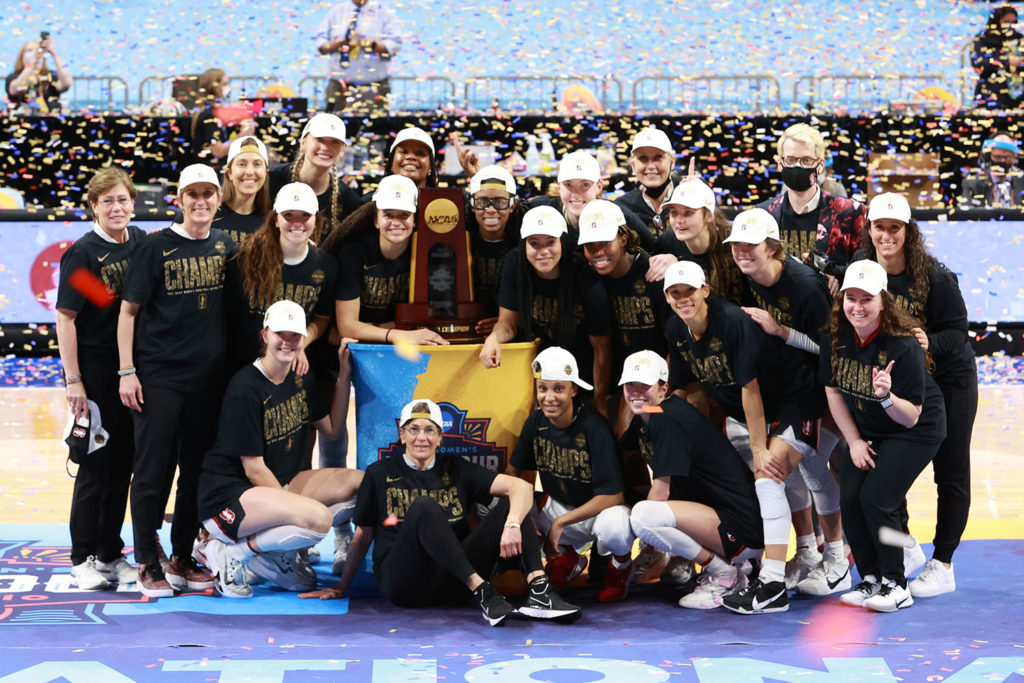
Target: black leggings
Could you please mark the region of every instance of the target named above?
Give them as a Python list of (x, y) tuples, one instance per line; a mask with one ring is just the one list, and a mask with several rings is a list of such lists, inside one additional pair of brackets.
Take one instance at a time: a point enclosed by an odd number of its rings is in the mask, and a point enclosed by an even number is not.
[[(465, 583), (473, 573), (478, 573), (486, 580), (494, 574), (500, 555), (500, 542), (509, 509), (508, 498), (502, 498), (473, 531), (460, 541), (449, 524), (445, 510), (429, 496), (420, 496), (410, 505), (390, 552), (374, 570), (380, 590), (395, 606), (416, 607), (464, 602), (470, 593)], [(523, 552), (519, 559), (520, 565), (526, 575), (541, 568), (539, 537), (528, 514), (521, 526)]]
[(875, 468), (870, 470), (862, 470), (856, 467), (848, 454), (844, 458), (840, 486), (843, 527), (861, 577), (871, 574), (878, 579), (888, 579), (905, 586), (903, 548), (881, 544), (878, 539), (878, 531), (882, 526), (897, 530), (902, 527), (906, 494), (920, 473), (934, 457), (940, 444), (924, 444), (903, 439), (892, 437), (873, 443)]

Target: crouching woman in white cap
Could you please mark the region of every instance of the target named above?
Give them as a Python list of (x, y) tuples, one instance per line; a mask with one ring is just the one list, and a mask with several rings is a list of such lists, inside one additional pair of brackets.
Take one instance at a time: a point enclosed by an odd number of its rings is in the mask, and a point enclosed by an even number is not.
[(316, 576), (296, 563), (296, 552), (317, 544), (329, 530), (351, 518), (355, 495), (363, 476), (362, 471), (337, 468), (300, 471), (305, 460), (311, 425), (332, 439), (343, 429), (348, 407), (351, 369), (345, 339), (339, 350), (340, 370), (331, 406), (321, 405), (311, 384), (293, 370), (293, 364), (304, 345), (307, 328), (305, 311), (299, 304), (282, 299), (268, 307), (261, 336), (265, 349), (263, 355), (236, 373), (226, 391), (221, 412), (217, 442), (204, 459), (199, 489), (199, 509), (204, 528), (210, 537), (205, 548), (205, 561), (214, 573), (217, 589), (224, 597), (243, 598), (253, 594), (245, 578), (244, 566), (252, 563), (254, 572), (291, 591), (315, 588)]
[[(517, 560), (529, 583), (528, 597), (518, 613), (537, 619), (572, 621), (582, 615), (579, 608), (564, 601), (551, 585), (541, 566), (539, 539), (529, 514), (533, 498), (533, 487), (518, 478), (495, 473), (454, 454), (437, 454), (443, 437), (443, 419), (439, 405), (427, 399), (414, 399), (401, 410), (399, 436), (405, 452), (370, 464), (358, 493), (354, 521), (357, 527), (342, 578), (334, 587), (300, 595), (322, 599), (343, 598), (371, 542), (375, 540), (373, 557), (375, 578), (382, 592), (394, 605), (417, 607), (465, 602), (471, 595), (489, 624), (496, 627), (516, 611), (487, 579), (497, 567), (499, 558)], [(475, 503), (488, 504), (495, 495), (501, 500), (471, 532), (466, 515)]]
[(916, 322), (896, 304), (895, 298), (887, 291), (887, 273), (877, 262), (864, 260), (851, 264), (846, 270), (840, 296), (833, 305), (829, 333), (822, 338), (819, 371), (833, 416), (849, 445), (850, 458), (844, 461), (840, 481), (841, 505), (843, 524), (862, 582), (840, 598), (842, 602), (888, 613), (914, 604), (904, 573), (902, 547), (881, 543), (878, 532), (883, 528), (902, 529), (902, 509), (908, 489), (937, 452), (946, 434), (945, 407), (941, 391), (929, 373), (930, 357), (913, 336)]
[(550, 546), (546, 569), (551, 581), (560, 589), (586, 568), (587, 560), (576, 549), (593, 540), (597, 554), (612, 554), (612, 561), (597, 597), (600, 602), (618, 602), (626, 597), (632, 570), (632, 547), (635, 539), (629, 521), (629, 509), (625, 506), (620, 460), (613, 431), (607, 419), (577, 397), (577, 386), (590, 391), (592, 386), (580, 379), (575, 357), (563, 348), (551, 347), (539, 353), (533, 363), (538, 409), (527, 418), (508, 466), (507, 473), (517, 477), (528, 472), (528, 482), (539, 472), (544, 493), (534, 514), (537, 527), (545, 535)]
[(635, 416), (623, 439), (624, 446), (638, 448), (652, 470), (653, 480), (648, 499), (633, 506), (631, 517), (632, 528), (640, 540), (704, 566), (693, 590), (679, 600), (679, 606), (692, 609), (711, 609), (721, 606), (723, 597), (740, 585), (744, 578), (738, 567), (747, 560), (760, 558), (764, 545), (761, 519), (752, 473), (720, 429), (684, 399), (668, 393), (668, 367), (664, 359), (652, 351), (644, 350), (632, 354), (625, 360), (620, 382), (626, 403)]

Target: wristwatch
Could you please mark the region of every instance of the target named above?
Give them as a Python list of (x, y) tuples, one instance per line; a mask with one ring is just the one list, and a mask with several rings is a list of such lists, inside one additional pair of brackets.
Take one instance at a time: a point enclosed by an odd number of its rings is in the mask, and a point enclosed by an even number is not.
[(886, 394), (886, 396), (881, 399), (880, 404), (883, 409), (887, 409), (891, 407), (893, 403), (891, 399), (891, 392)]

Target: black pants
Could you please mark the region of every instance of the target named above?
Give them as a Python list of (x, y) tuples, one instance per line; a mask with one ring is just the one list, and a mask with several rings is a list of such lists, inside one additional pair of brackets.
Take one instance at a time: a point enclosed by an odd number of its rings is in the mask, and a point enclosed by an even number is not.
[(177, 466), (178, 476), (171, 538), (174, 555), (188, 557), (199, 526), (197, 488), (203, 458), (215, 440), (222, 392), (219, 383), (199, 393), (186, 393), (160, 387), (143, 386), (144, 404), (142, 413), (133, 413), (136, 449), (131, 490), (131, 506), (136, 559), (140, 564), (157, 562), (155, 534), (161, 525), (169, 489)]
[(374, 113), (385, 115), (389, 114), (389, 105), (390, 85), (387, 79), (380, 81), (362, 84), (343, 82), (336, 78), (331, 78), (326, 89), (326, 111), (367, 116)]
[(71, 560), (75, 566), (94, 554), (100, 561), (109, 562), (120, 556), (124, 546), (120, 533), (126, 510), (134, 449), (134, 439), (131, 413), (121, 402), (118, 392), (119, 379), (117, 375), (118, 359), (117, 354), (101, 354), (91, 351), (79, 354), (80, 373), (88, 398), (97, 405), (104, 430), (108, 432), (108, 441), (104, 446), (84, 457), (79, 465), (73, 489), (69, 524), (71, 540)]
[(970, 476), (970, 447), (973, 427), (978, 407), (978, 386), (976, 373), (971, 377), (967, 386), (958, 387), (940, 386), (945, 401), (947, 434), (933, 461), (934, 480), (937, 488), (937, 510), (933, 557), (942, 562), (951, 562), (967, 523), (971, 499)]
[[(381, 590), (392, 603), (406, 607), (417, 607), (464, 602), (470, 594), (466, 582), (474, 572), (487, 579), (493, 574), (500, 557), (500, 542), (509, 509), (508, 499), (502, 499), (470, 534), (460, 541), (448, 523), (446, 513), (438, 503), (427, 496), (421, 496), (410, 505), (392, 550), (374, 570)], [(526, 575), (541, 568), (539, 538), (531, 519), (528, 514), (521, 527), (523, 552), (518, 562)]]
[(889, 438), (873, 443), (875, 468), (870, 470), (862, 470), (856, 467), (849, 455), (845, 456), (840, 483), (841, 507), (844, 532), (852, 550), (857, 567), (862, 577), (870, 574), (879, 579), (890, 579), (901, 585), (905, 585), (902, 548), (881, 544), (878, 539), (878, 531), (882, 526), (897, 530), (902, 527), (906, 494), (920, 473), (934, 457), (940, 444), (923, 444), (899, 438)]

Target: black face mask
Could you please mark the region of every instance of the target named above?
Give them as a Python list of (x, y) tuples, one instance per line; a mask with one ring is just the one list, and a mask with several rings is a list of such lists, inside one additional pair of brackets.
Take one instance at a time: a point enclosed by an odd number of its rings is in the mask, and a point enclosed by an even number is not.
[(784, 184), (790, 189), (796, 192), (803, 192), (811, 188), (813, 183), (812, 176), (816, 176), (816, 172), (817, 168), (804, 168), (800, 166), (786, 167), (784, 166), (781, 173)]

